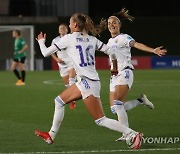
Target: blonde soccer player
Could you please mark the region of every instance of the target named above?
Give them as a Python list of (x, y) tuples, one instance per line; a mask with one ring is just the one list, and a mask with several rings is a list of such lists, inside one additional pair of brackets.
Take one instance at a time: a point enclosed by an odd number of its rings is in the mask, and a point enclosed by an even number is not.
[[(13, 61), (11, 67), (11, 69), (14, 73), (18, 80), (16, 83), (17, 86), (24, 86), (25, 84), (25, 77), (26, 75), (25, 66), (24, 62), (25, 64), (26, 55), (26, 51), (28, 48), (28, 46), (25, 41), (21, 36), (21, 31), (19, 30), (13, 30), (12, 33), (13, 38), (15, 38), (14, 45), (14, 56)], [(19, 71), (20, 69), (21, 73), (19, 73)], [(17, 68), (19, 67), (19, 70)]]
[(53, 143), (62, 121), (64, 116), (64, 106), (72, 101), (77, 100), (82, 98), (85, 105), (87, 109), (97, 125), (105, 127), (128, 135), (127, 140), (132, 142), (131, 148), (136, 149), (140, 148), (142, 140), (142, 133), (137, 132), (115, 120), (107, 118), (104, 114), (100, 98), (100, 80), (97, 72), (95, 66), (95, 50), (99, 50), (111, 55), (113, 51), (108, 46), (104, 44), (95, 37), (88, 35), (88, 31), (95, 35), (99, 34), (104, 28), (107, 23), (103, 21), (100, 22), (100, 25), (95, 25), (89, 16), (82, 14), (77, 13), (71, 16), (69, 26), (72, 34), (68, 34), (61, 38), (59, 42), (47, 48), (45, 45), (45, 41), (46, 35), (41, 32), (38, 36), (37, 40), (40, 46), (41, 51), (44, 56), (48, 56), (54, 53), (58, 49), (62, 50), (67, 53), (72, 60), (77, 74), (78, 81), (67, 89), (63, 91), (60, 95), (55, 98), (55, 109), (54, 116), (51, 128), (49, 132), (42, 132), (38, 130), (35, 131), (36, 135), (44, 139), (47, 143), (51, 144)]
[[(65, 87), (69, 88), (68, 87), (75, 83), (76, 79), (74, 78), (76, 78), (76, 74), (73, 64), (71, 60), (67, 54), (66, 52), (62, 52), (61, 50), (57, 50), (57, 52), (52, 54), (53, 55), (51, 55), (53, 59), (57, 62), (59, 69), (60, 76), (61, 76), (64, 82), (65, 86)], [(60, 24), (58, 30), (59, 28), (59, 36), (58, 36), (52, 40), (51, 46), (52, 45), (53, 45), (57, 42), (64, 36), (68, 33), (68, 27), (65, 23), (61, 23), (63, 24)], [(76, 106), (74, 101), (70, 103), (70, 109), (74, 109)]]
[[(131, 62), (131, 49), (132, 47), (140, 50), (143, 51), (155, 54), (159, 56), (164, 56), (167, 51), (164, 49), (162, 49), (162, 46), (156, 48), (152, 48), (145, 45), (134, 40), (130, 35), (122, 33), (121, 32), (122, 21), (125, 19), (132, 21), (134, 18), (128, 14), (128, 9), (127, 11), (124, 7), (121, 11), (114, 15), (109, 17), (108, 20), (108, 29), (111, 35), (111, 37), (109, 40), (107, 45), (116, 50), (115, 54), (116, 60), (111, 60), (111, 64), (112, 74), (110, 81), (110, 100), (111, 112), (116, 113), (120, 122), (127, 127), (129, 127), (128, 118), (126, 111), (131, 109), (140, 104), (146, 105), (147, 106), (153, 110), (154, 106), (147, 98), (145, 94), (143, 94), (140, 98), (126, 102), (126, 98), (130, 90), (133, 83), (133, 72), (134, 68)], [(118, 141), (125, 140), (126, 136), (125, 134), (120, 138), (119, 137)]]

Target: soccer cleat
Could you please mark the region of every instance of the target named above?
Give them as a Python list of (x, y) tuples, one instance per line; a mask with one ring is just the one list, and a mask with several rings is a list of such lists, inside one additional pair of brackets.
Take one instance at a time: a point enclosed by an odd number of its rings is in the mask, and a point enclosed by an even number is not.
[(75, 101), (74, 101), (70, 103), (70, 107), (68, 108), (72, 109), (75, 109), (76, 107)]
[(126, 139), (126, 143), (127, 143), (129, 148), (136, 150), (140, 148), (142, 143), (142, 141), (143, 133), (138, 132), (136, 133), (131, 133), (127, 135)]
[(123, 135), (121, 137), (115, 140), (116, 141), (123, 142), (121, 141), (126, 141), (126, 137), (127, 136)]
[(140, 98), (142, 101), (141, 103), (151, 109), (154, 109), (154, 105), (152, 104), (153, 103), (148, 100), (146, 95), (144, 94), (142, 94)]
[(24, 83), (21, 79), (16, 82), (16, 86), (24, 86), (25, 85), (25, 81)]
[(15, 85), (19, 86), (21, 84), (22, 80), (20, 78), (16, 83)]
[(38, 130), (35, 130), (35, 134), (40, 137), (44, 139), (44, 141), (48, 143), (48, 144), (52, 144), (53, 142), (53, 141), (51, 137), (48, 132), (42, 132)]

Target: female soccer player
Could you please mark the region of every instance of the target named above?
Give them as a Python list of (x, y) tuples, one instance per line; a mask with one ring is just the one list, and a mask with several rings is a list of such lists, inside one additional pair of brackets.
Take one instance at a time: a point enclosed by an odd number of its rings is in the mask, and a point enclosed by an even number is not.
[[(137, 42), (130, 36), (126, 34), (121, 33), (122, 20), (126, 19), (132, 21), (134, 18), (128, 14), (128, 10), (127, 10), (123, 8), (120, 12), (108, 18), (108, 29), (111, 34), (112, 38), (110, 38), (107, 45), (116, 50), (115, 56), (117, 60), (112, 61), (111, 64), (111, 68), (113, 69), (112, 73), (117, 71), (117, 75), (112, 75), (110, 82), (110, 102), (111, 110), (112, 112), (117, 114), (118, 118), (119, 121), (124, 125), (128, 127), (129, 126), (128, 121), (128, 117), (126, 111), (131, 109), (139, 104), (143, 104), (148, 106), (150, 108), (154, 108), (153, 104), (147, 99), (146, 95), (143, 94), (139, 99), (133, 100), (125, 103), (126, 98), (131, 87), (133, 83), (133, 72), (134, 68), (132, 64), (131, 63), (131, 48), (133, 47), (146, 52), (153, 53), (159, 56), (161, 56), (165, 55), (166, 51), (165, 49), (162, 49), (162, 46), (156, 48), (152, 48), (145, 45), (141, 43)], [(124, 139), (124, 137), (123, 137), (118, 140)]]
[[(19, 30), (13, 30), (12, 35), (14, 39), (15, 37), (14, 48), (14, 58), (12, 63), (11, 68), (13, 71), (15, 75), (18, 79), (18, 81), (16, 83), (17, 86), (21, 86), (25, 85), (25, 77), (26, 73), (25, 70), (25, 66), (24, 62), (25, 64), (26, 55), (26, 51), (28, 48), (27, 44), (26, 43), (22, 37), (21, 36), (21, 31)], [(21, 76), (18, 70), (17, 69), (18, 66), (21, 72)]]
[(127, 137), (127, 141), (132, 141), (132, 145), (131, 148), (136, 149), (140, 148), (142, 140), (142, 133), (135, 132), (135, 131), (123, 125), (118, 121), (111, 119), (107, 118), (104, 114), (100, 98), (100, 80), (97, 72), (95, 68), (95, 50), (99, 50), (111, 55), (111, 50), (108, 46), (103, 44), (103, 43), (93, 36), (88, 35), (88, 31), (95, 35), (99, 34), (104, 28), (107, 23), (103, 21), (100, 22), (100, 25), (95, 25), (89, 16), (84, 15), (76, 13), (77, 14), (72, 15), (70, 19), (70, 24), (69, 26), (72, 34), (68, 34), (61, 38), (59, 42), (47, 48), (45, 45), (45, 41), (46, 35), (41, 32), (38, 36), (37, 40), (40, 46), (41, 51), (44, 56), (48, 56), (53, 53), (58, 49), (65, 50), (73, 62), (77, 75), (78, 81), (67, 89), (63, 91), (60, 95), (55, 98), (55, 109), (53, 121), (52, 126), (49, 132), (42, 132), (38, 130), (35, 131), (36, 135), (42, 137), (48, 144), (52, 144), (58, 131), (64, 116), (64, 106), (70, 102), (82, 98), (90, 114), (95, 121), (97, 125), (106, 127), (113, 130), (126, 134), (131, 134), (127, 136), (134, 136), (132, 137)]
[[(73, 64), (71, 60), (67, 54), (66, 52), (63, 52), (59, 50), (58, 49), (55, 55), (55, 53), (51, 55), (52, 57), (57, 63), (59, 67), (60, 76), (61, 76), (64, 82), (66, 87), (68, 88), (70, 86), (75, 83), (76, 72), (75, 71)], [(64, 36), (68, 33), (68, 26), (65, 24), (63, 23), (59, 25), (59, 36), (58, 36), (55, 38), (53, 40), (51, 45), (55, 44), (57, 42)], [(70, 103), (70, 109), (74, 109), (76, 106), (74, 101)]]

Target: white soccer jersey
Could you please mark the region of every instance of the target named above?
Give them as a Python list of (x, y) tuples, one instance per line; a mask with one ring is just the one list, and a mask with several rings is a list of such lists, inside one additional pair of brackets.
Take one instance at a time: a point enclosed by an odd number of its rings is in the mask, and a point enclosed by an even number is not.
[[(57, 49), (57, 53), (56, 51), (58, 58), (62, 59), (65, 63), (66, 64), (62, 63), (58, 63), (58, 66), (61, 67), (68, 67), (67, 63), (68, 64), (71, 63), (71, 60), (67, 53), (67, 52), (62, 51), (58, 50)], [(53, 39), (51, 45), (53, 45), (57, 42), (60, 41), (61, 37), (59, 36), (57, 36), (57, 37)]]
[[(126, 68), (126, 67), (130, 67), (130, 68), (134, 69), (134, 68), (131, 62), (131, 52), (130, 41), (131, 41), (135, 40), (130, 36), (126, 34), (122, 34), (122, 33), (117, 36), (113, 38), (110, 38), (107, 45), (114, 49), (116, 58), (117, 60), (118, 66), (118, 70), (120, 71)], [(112, 68), (112, 61), (110, 57), (111, 63), (111, 70)]]
[(61, 38), (58, 42), (51, 46), (47, 48), (44, 43), (45, 41), (46, 40), (42, 39), (38, 41), (41, 49), (41, 51), (44, 56), (48, 56), (53, 53), (58, 49), (67, 52), (68, 56), (70, 57), (74, 64), (75, 69), (78, 76), (84, 76), (90, 79), (95, 80), (99, 80), (99, 77), (95, 67), (95, 50), (99, 50), (104, 52), (104, 53), (108, 54), (112, 53), (111, 48), (104, 44), (99, 40), (95, 37), (88, 35), (84, 35), (80, 32), (73, 32), (75, 33), (65, 35), (65, 36)]

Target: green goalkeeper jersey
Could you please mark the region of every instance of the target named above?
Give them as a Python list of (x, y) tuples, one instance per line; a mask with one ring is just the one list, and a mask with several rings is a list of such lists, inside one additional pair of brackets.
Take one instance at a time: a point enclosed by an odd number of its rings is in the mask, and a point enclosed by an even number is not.
[(26, 52), (19, 53), (17, 52), (21, 51), (26, 43), (23, 38), (19, 37), (20, 38), (16, 38), (14, 44), (14, 52), (15, 50), (14, 55), (15, 58), (19, 58), (26, 57)]

